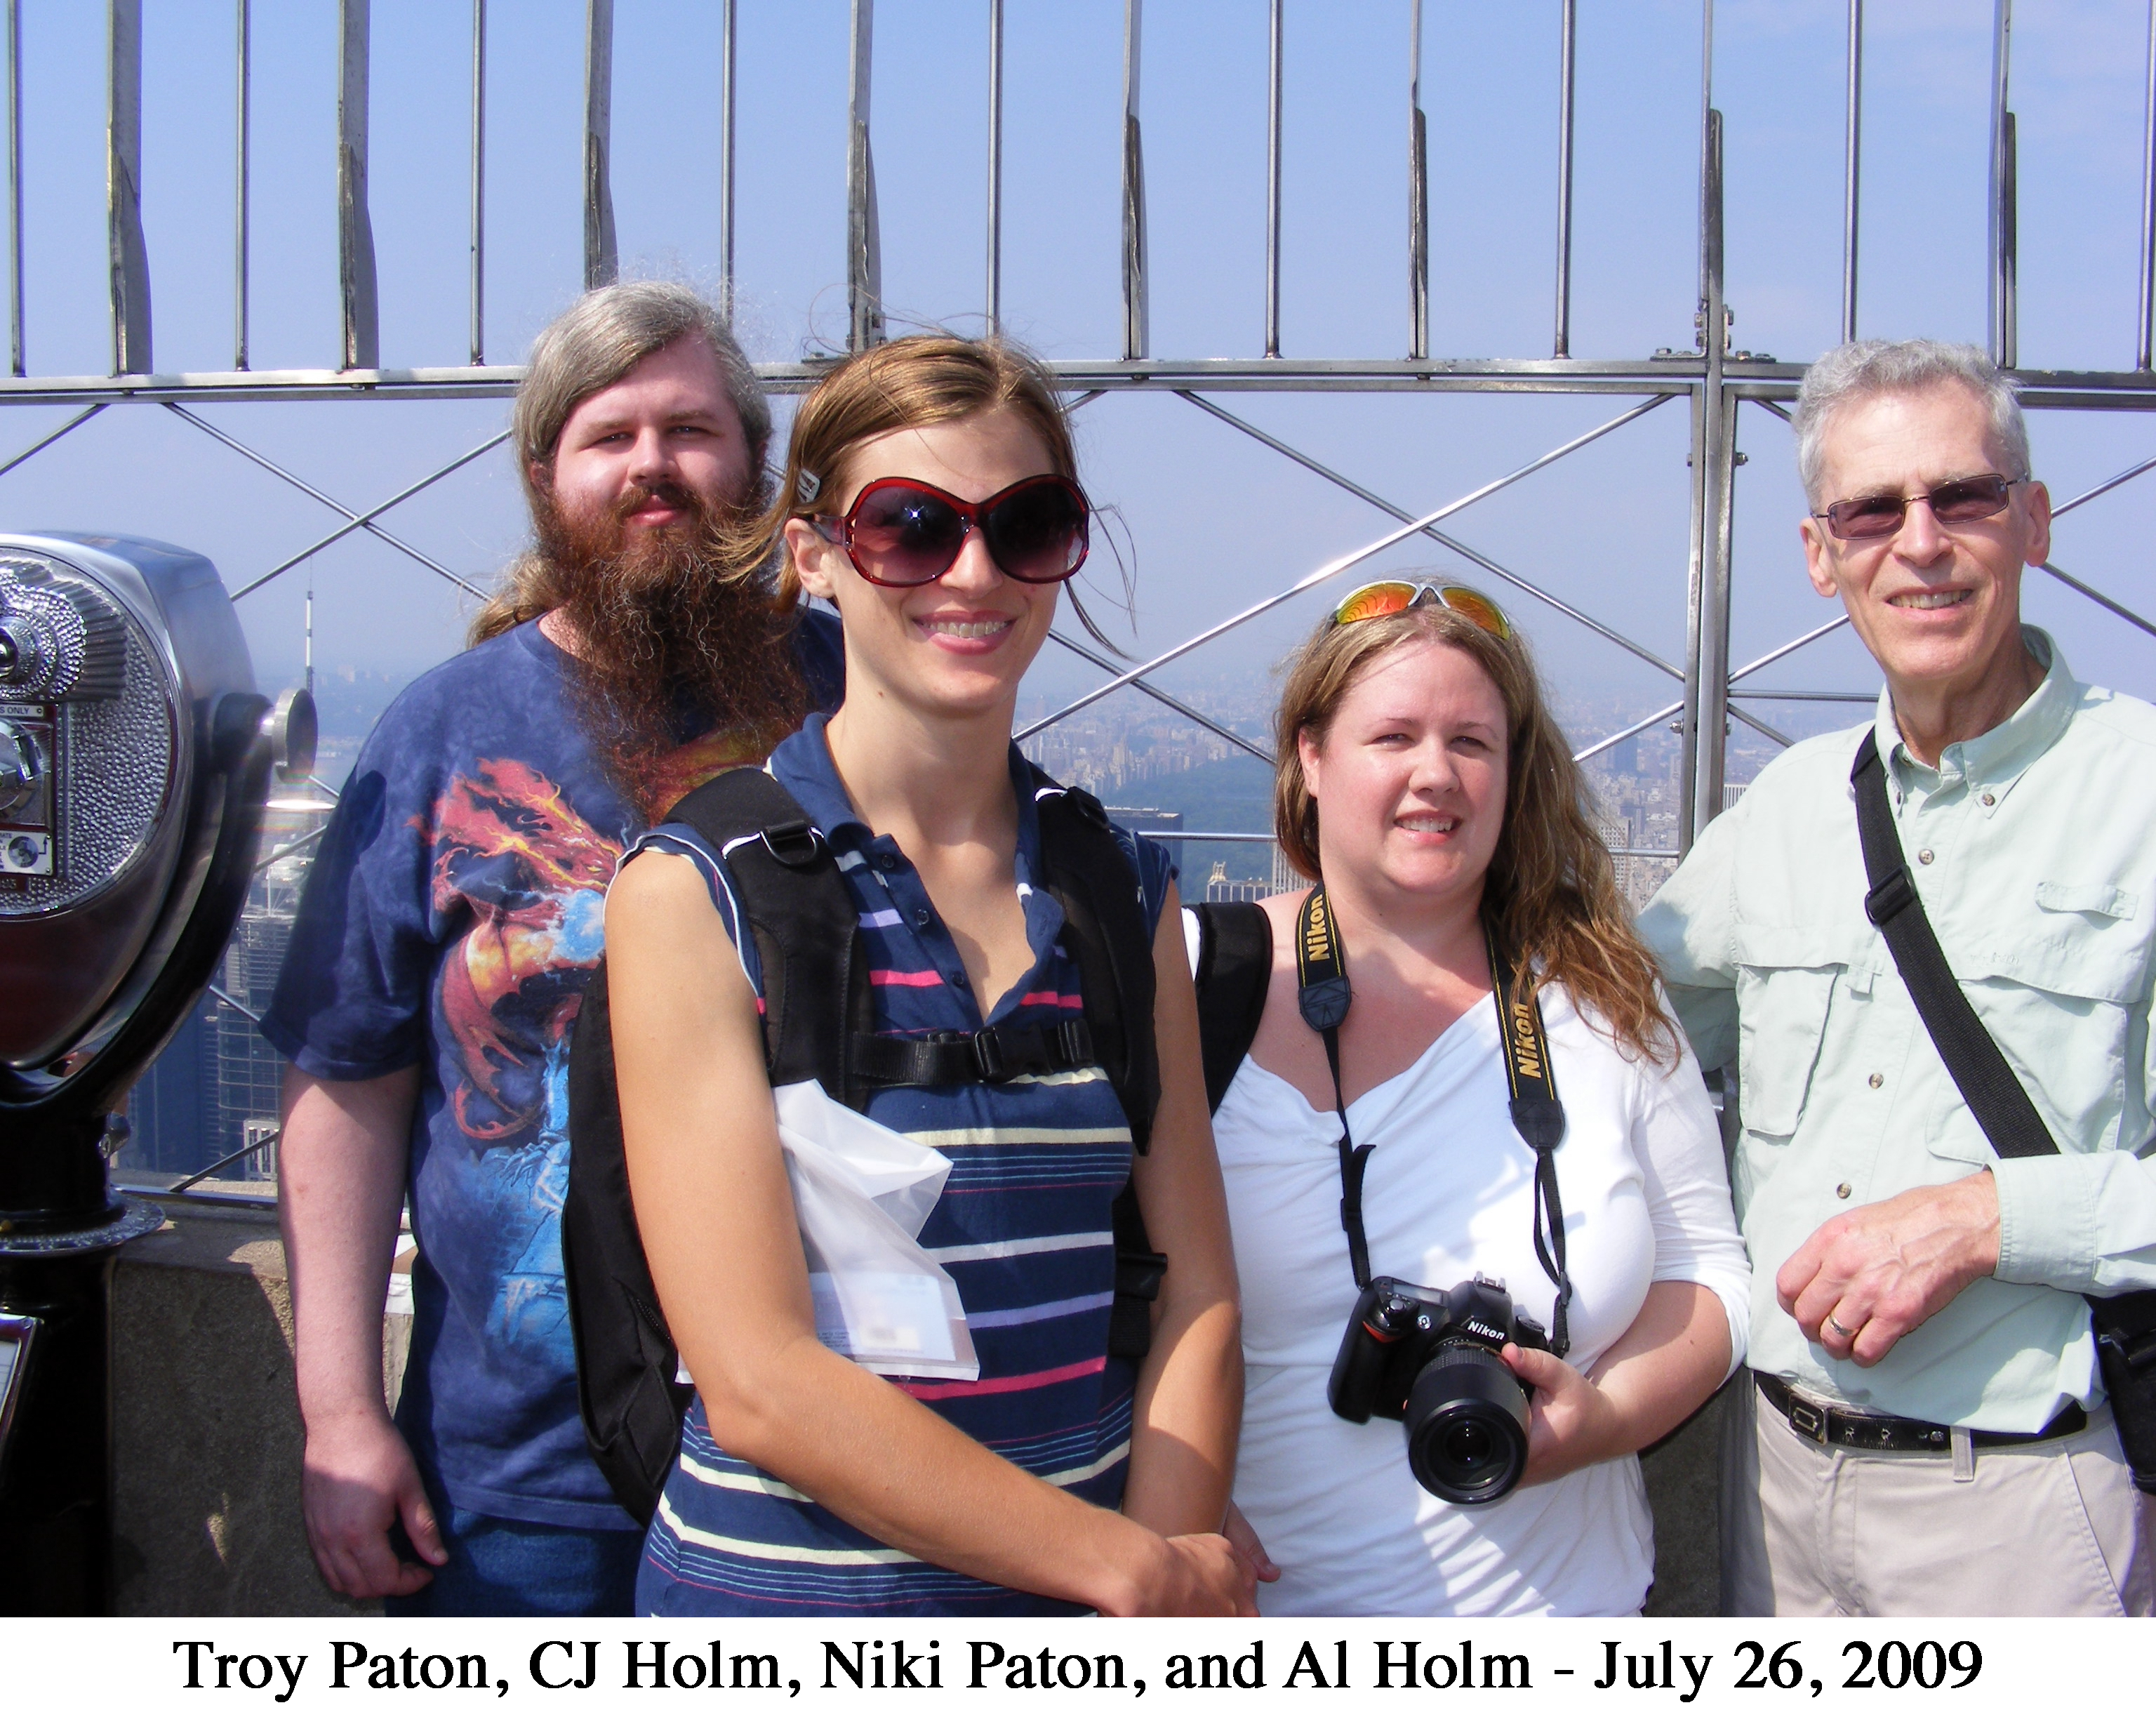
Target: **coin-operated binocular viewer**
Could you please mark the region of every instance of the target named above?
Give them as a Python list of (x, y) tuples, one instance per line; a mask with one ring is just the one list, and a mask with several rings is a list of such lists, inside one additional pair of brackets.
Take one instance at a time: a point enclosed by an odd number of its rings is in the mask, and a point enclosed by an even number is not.
[(272, 770), (301, 779), (313, 768), (315, 712), (304, 691), (273, 703), (257, 691), (242, 630), (214, 568), (203, 557), (144, 539), (57, 533), (0, 537), (0, 1614), (99, 1612), (111, 1607), (110, 1288), (118, 1247), (162, 1223), (157, 1206), (112, 1192), (106, 1170), (112, 1111), (187, 1015), (211, 976), (247, 897)]

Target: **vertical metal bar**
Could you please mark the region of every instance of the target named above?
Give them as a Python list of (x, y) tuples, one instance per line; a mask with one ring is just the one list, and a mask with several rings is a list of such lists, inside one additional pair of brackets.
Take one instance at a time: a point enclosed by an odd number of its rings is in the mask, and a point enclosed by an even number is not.
[(250, 0), (238, 0), (236, 25), (235, 214), (234, 285), (234, 369), (244, 371), (250, 367), (250, 321), (251, 20)]
[(1553, 356), (1561, 358), (1568, 357), (1572, 260), (1576, 25), (1576, 0), (1563, 0), (1561, 19), (1560, 90), (1558, 157), (1558, 237), (1556, 271)]
[(1723, 116), (1712, 105), (1713, 0), (1704, 0), (1700, 226), (1701, 343), (1706, 362), (1696, 416), (1692, 463), (1693, 573), (1691, 580), (1682, 765), (1678, 846), (1686, 852), (1700, 830), (1720, 811), (1725, 766), (1727, 710), (1730, 565), (1729, 505), (1732, 487), (1735, 399), (1726, 392), (1724, 373), (1729, 319), (1724, 294)]
[(849, 88), (848, 213), (848, 270), (850, 351), (860, 352), (886, 338), (880, 290), (880, 229), (870, 135), (873, 31), (873, 0), (853, 0)]
[(2011, 326), (2013, 219), (2011, 207), (2013, 136), (2012, 116), (2008, 110), (2010, 60), (2011, 0), (1994, 0), (1994, 17), (1988, 223), (1989, 274), (1988, 302), (1988, 347), (1994, 362), (2011, 368), (2015, 340)]
[(470, 362), (476, 367), (485, 362), (485, 182), (486, 49), (486, 0), (473, 0), (471, 101), (470, 105)]
[(988, 332), (993, 337), (1000, 329), (1003, 95), (1004, 44), (1004, 0), (989, 0), (989, 61), (986, 259), (986, 318)]
[(339, 225), (344, 369), (378, 368), (379, 353), (376, 260), (372, 237), (367, 184), (371, 0), (340, 0), (341, 15), (338, 118), (339, 145)]
[(737, 0), (721, 0), (721, 112), (720, 237), (721, 245), (721, 310), (731, 319), (735, 307), (736, 142), (737, 119)]
[(113, 374), (148, 374), (151, 368), (151, 329), (148, 267), (141, 214), (141, 0), (109, 0), (107, 176), (110, 290), (113, 337)]
[(1280, 357), (1280, 266), (1281, 256), (1284, 0), (1270, 0), (1269, 78), (1265, 314), (1264, 355), (1272, 358)]
[(583, 196), (584, 285), (587, 290), (614, 281), (619, 273), (615, 227), (610, 184), (610, 134), (613, 0), (587, 0), (584, 105)]
[(1426, 118), (1419, 101), (1419, 75), (1422, 59), (1423, 0), (1412, 0), (1409, 53), (1409, 247), (1410, 308), (1410, 358), (1421, 359), (1429, 356), (1429, 221)]
[(1139, 113), (1142, 0), (1126, 0), (1123, 60), (1122, 264), (1124, 357), (1127, 361), (1146, 357), (1148, 349), (1148, 301), (1144, 172)]
[(1863, 0), (1849, 0), (1846, 63), (1844, 249), (1842, 285), (1841, 339), (1845, 344), (1856, 339), (1860, 220), (1861, 82), (1862, 74)]
[(9, 311), (11, 373), (18, 377), (26, 374), (23, 315), (23, 231), (22, 186), (21, 66), (20, 0), (6, 0), (8, 103), (8, 217), (10, 238)]
[(2156, 0), (2151, 0), (2144, 102), (2143, 171), (2137, 342), (2137, 368), (2148, 372), (2156, 358)]

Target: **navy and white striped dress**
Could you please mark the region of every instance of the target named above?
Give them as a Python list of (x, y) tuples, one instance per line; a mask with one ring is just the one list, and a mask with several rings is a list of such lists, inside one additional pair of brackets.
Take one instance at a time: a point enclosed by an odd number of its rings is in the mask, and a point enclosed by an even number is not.
[[(882, 1088), (869, 1099), (870, 1118), (947, 1155), (953, 1169), (918, 1239), (957, 1282), (981, 1367), (978, 1382), (893, 1380), (970, 1437), (1036, 1476), (1104, 1508), (1120, 1506), (1128, 1462), (1135, 1367), (1106, 1353), (1115, 1270), (1110, 1206), (1131, 1171), (1128, 1124), (1106, 1072), (1096, 1067), (988, 1085)], [(658, 1616), (853, 1613), (1022, 1615), (1074, 1613), (1076, 1606), (946, 1570), (878, 1543), (778, 1479), (717, 1447), (700, 1396), (684, 1425), (681, 1454), (649, 1532), (636, 1598), (639, 1613)], [(834, 769), (819, 716), (777, 749), (768, 768), (828, 840), (862, 916), (880, 1034), (979, 1030), (984, 1020), (954, 944), (913, 867), (890, 838), (875, 836), (856, 815)], [(1020, 810), (1016, 871), (1034, 966), (989, 1012), (987, 1023), (1024, 1025), (1080, 1010), (1077, 965), (1059, 943), (1062, 909), (1028, 880), (1040, 874), (1040, 835), (1029, 773), (1014, 746), (1010, 763)], [(650, 830), (630, 851), (654, 847), (697, 861), (754, 985), (761, 986), (752, 938), (743, 940), (723, 862), (692, 830), (675, 824)], [(1122, 834), (1137, 872), (1150, 930), (1157, 923), (1173, 869), (1158, 844)]]

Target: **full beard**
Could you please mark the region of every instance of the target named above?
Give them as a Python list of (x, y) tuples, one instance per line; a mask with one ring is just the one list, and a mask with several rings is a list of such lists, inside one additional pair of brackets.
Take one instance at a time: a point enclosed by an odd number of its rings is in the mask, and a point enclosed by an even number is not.
[[(682, 786), (662, 767), (666, 757), (691, 740), (717, 733), (738, 740), (741, 756), (761, 758), (806, 715), (806, 691), (789, 642), (795, 617), (778, 609), (761, 562), (750, 562), (741, 549), (752, 507), (717, 506), (675, 485), (662, 483), (631, 491), (609, 513), (567, 514), (546, 496), (534, 512), (538, 544), (557, 596), (555, 609), (576, 635), (570, 672), (580, 720), (614, 779), (647, 818), (656, 820)], [(628, 517), (654, 498), (689, 513), (680, 525), (631, 532)]]

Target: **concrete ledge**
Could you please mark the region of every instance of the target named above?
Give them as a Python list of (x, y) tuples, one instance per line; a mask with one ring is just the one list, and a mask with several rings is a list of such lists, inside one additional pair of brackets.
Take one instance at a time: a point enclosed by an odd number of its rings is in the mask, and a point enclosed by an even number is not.
[[(124, 1249), (117, 1272), (114, 1304), (116, 1582), (118, 1612), (127, 1615), (341, 1615), (363, 1612), (321, 1585), (305, 1541), (298, 1497), (303, 1439), (294, 1388), (289, 1287), (274, 1213), (174, 1205), (166, 1227)], [(409, 1336), (409, 1317), (398, 1317), (385, 1333), (385, 1387), (393, 1398)]]

